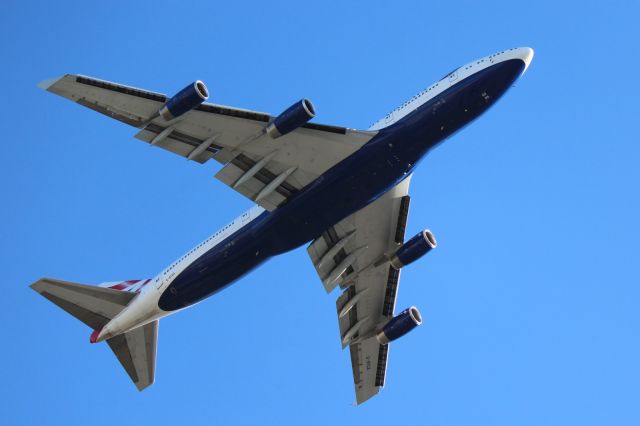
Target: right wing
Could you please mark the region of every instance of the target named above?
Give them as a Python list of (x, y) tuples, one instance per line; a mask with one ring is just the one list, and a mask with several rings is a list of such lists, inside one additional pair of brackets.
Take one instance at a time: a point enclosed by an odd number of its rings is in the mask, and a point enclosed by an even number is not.
[(264, 129), (274, 118), (270, 114), (205, 103), (169, 122), (161, 117), (154, 117), (169, 98), (162, 94), (79, 75), (66, 75), (60, 78), (41, 83), (40, 87), (115, 119), (141, 129), (136, 135), (137, 138), (202, 164), (212, 158), (225, 165), (216, 175), (217, 179), (269, 210), (276, 208), (331, 167), (356, 151), (374, 136), (377, 132), (359, 131), (342, 127), (308, 123), (276, 140), (264, 135)]
[(342, 347), (349, 345), (357, 404), (362, 403), (378, 393), (385, 383), (389, 344), (380, 344), (375, 335), (379, 327), (393, 317), (401, 271), (394, 268), (386, 257), (403, 243), (410, 199), (408, 192), (410, 176), (402, 182), (371, 204), (341, 221), (327, 230), (308, 247), (308, 252), (327, 292), (332, 291), (338, 284), (344, 291), (336, 302)]

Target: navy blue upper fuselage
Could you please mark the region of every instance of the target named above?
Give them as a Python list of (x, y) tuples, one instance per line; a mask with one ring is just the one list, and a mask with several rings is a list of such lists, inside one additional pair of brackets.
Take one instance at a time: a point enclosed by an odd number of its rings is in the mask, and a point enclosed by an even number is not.
[(195, 303), (227, 286), (272, 256), (289, 251), (317, 237), (331, 226), (374, 201), (409, 175), (429, 150), (480, 115), (496, 102), (521, 74), (526, 66), (522, 60), (512, 59), (491, 66), (464, 79), (428, 101), (391, 126), (384, 128), (360, 149), (330, 169), (274, 211), (264, 213), (209, 250), (180, 273), (163, 292), (159, 300), (159, 307), (166, 311), (176, 310)]

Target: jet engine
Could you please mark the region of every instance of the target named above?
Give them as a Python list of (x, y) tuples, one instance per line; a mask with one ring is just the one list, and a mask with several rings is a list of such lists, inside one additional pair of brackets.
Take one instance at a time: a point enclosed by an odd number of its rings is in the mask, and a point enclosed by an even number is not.
[(391, 319), (377, 332), (376, 337), (379, 343), (383, 345), (387, 345), (390, 342), (406, 334), (422, 323), (422, 318), (417, 308), (412, 306)]
[(313, 104), (307, 99), (302, 99), (291, 106), (279, 115), (266, 127), (265, 132), (268, 136), (274, 139), (289, 133), (308, 122), (312, 118), (315, 116), (315, 110)]
[(180, 91), (166, 102), (164, 106), (159, 111), (159, 115), (168, 121), (178, 117), (193, 109), (207, 100), (209, 95), (208, 90), (203, 81), (197, 80)]
[(390, 260), (391, 265), (398, 270), (422, 257), (432, 249), (436, 247), (436, 240), (433, 234), (428, 230), (424, 230), (419, 233), (403, 244), (393, 255)]

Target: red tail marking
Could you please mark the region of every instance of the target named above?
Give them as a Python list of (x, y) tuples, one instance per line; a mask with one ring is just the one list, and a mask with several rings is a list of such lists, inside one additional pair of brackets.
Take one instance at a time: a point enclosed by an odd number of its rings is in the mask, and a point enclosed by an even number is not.
[(99, 335), (102, 329), (98, 329), (100, 330), (95, 330), (91, 333), (90, 338), (90, 343), (94, 344), (95, 342), (96, 344)]

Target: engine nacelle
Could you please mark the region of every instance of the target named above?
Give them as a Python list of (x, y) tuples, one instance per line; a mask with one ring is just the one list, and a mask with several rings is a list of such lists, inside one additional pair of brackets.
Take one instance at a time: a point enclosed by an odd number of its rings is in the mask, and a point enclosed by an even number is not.
[(274, 139), (289, 133), (308, 122), (308, 121), (315, 116), (315, 110), (313, 104), (307, 99), (302, 99), (302, 100), (292, 105), (278, 116), (266, 127), (265, 131), (267, 135)]
[(417, 308), (412, 306), (391, 319), (377, 332), (376, 337), (379, 343), (383, 345), (387, 345), (390, 342), (406, 334), (422, 323), (422, 318)]
[(402, 245), (393, 255), (390, 260), (391, 265), (398, 270), (422, 257), (437, 245), (434, 235), (428, 230), (424, 230), (413, 237)]
[(168, 121), (178, 117), (193, 109), (207, 100), (209, 95), (208, 90), (204, 83), (199, 80), (197, 80), (180, 91), (166, 102), (166, 103), (159, 111), (159, 115)]

